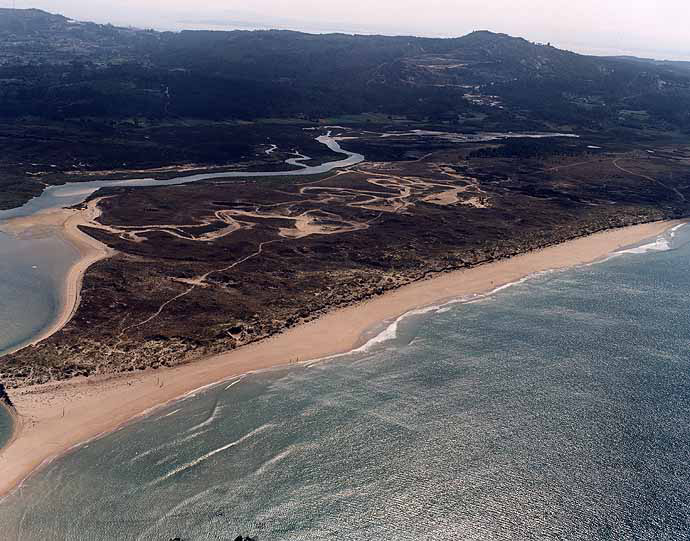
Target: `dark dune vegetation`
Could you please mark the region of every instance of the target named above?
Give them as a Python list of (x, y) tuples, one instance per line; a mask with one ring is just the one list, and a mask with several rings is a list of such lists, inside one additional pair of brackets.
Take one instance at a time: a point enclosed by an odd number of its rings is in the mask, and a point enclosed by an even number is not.
[[(656, 147), (654, 156), (640, 149), (615, 152), (588, 149), (585, 140), (554, 140), (550, 143), (527, 140), (522, 144), (508, 143), (450, 145), (416, 160), (363, 163), (344, 171), (315, 178), (232, 179), (171, 187), (103, 190), (96, 195), (105, 214), (84, 231), (118, 251), (117, 255), (92, 267), (85, 278), (82, 303), (69, 326), (41, 344), (6, 357), (0, 367), (0, 377), (12, 387), (77, 376), (126, 372), (174, 365), (257, 341), (341, 307), (357, 303), (395, 288), (443, 272), (472, 267), (603, 230), (688, 214), (690, 193), (690, 149), (677, 146)], [(380, 145), (381, 137), (348, 131), (362, 147)], [(429, 146), (423, 137), (409, 139), (407, 148), (413, 153)], [(516, 148), (524, 150), (524, 155), (515, 157)]]

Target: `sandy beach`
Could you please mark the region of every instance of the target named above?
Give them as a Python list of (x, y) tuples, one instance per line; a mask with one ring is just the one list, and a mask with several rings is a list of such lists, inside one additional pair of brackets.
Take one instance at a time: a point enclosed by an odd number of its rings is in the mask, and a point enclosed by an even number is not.
[[(159, 406), (181, 398), (205, 387), (250, 372), (289, 364), (297, 359), (302, 362), (350, 351), (364, 344), (368, 332), (412, 310), (469, 295), (485, 293), (538, 272), (565, 268), (596, 261), (621, 248), (658, 235), (680, 222), (656, 222), (601, 233), (519, 256), (467, 270), (452, 272), (409, 285), (361, 304), (333, 312), (315, 321), (292, 329), (265, 341), (179, 367), (118, 377), (81, 379), (20, 389), (10, 393), (18, 413), (17, 431), (11, 444), (0, 452), (0, 495), (6, 494), (19, 486), (30, 473), (68, 450), (111, 431)], [(78, 245), (85, 258), (70, 273), (66, 294), (67, 300), (63, 316), (53, 328), (53, 332), (66, 323), (77, 306), (81, 277), (88, 266), (108, 255), (108, 251), (96, 241), (79, 232), (77, 225), (87, 222), (98, 209), (94, 206), (86, 211), (65, 211), (62, 227), (64, 234)]]

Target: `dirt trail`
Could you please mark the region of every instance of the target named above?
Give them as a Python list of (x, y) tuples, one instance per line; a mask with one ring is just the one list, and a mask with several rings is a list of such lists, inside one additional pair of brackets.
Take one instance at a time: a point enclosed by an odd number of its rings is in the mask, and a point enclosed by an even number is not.
[(251, 259), (258, 256), (262, 253), (265, 246), (274, 243), (281, 242), (282, 238), (260, 243), (257, 250), (251, 254), (239, 260), (228, 266), (218, 269), (210, 271), (200, 276), (196, 279), (190, 280), (192, 284), (188, 289), (181, 293), (164, 302), (153, 315), (140, 322), (127, 326), (119, 334), (120, 338), (129, 330), (140, 327), (149, 323), (158, 317), (168, 305), (186, 296), (198, 287), (204, 285), (209, 276), (216, 273), (226, 272)]
[[(204, 287), (211, 275), (231, 270), (251, 259), (259, 257), (266, 246), (274, 243), (302, 238), (313, 235), (335, 235), (367, 229), (385, 214), (405, 212), (409, 207), (420, 202), (441, 205), (463, 204), (485, 209), (487, 202), (477, 180), (457, 173), (454, 169), (448, 166), (438, 165), (438, 172), (449, 177), (448, 181), (430, 180), (412, 176), (400, 176), (387, 172), (365, 169), (339, 171), (328, 178), (300, 184), (297, 193), (276, 191), (292, 197), (289, 201), (254, 206), (250, 209), (244, 208), (229, 208), (218, 210), (196, 223), (182, 225), (166, 224), (142, 226), (116, 226), (100, 224), (95, 217), (89, 225), (118, 236), (123, 240), (131, 242), (146, 242), (146, 233), (163, 233), (189, 241), (211, 242), (236, 233), (244, 229), (255, 228), (260, 220), (281, 220), (292, 223), (276, 230), (279, 238), (259, 243), (257, 250), (229, 265), (192, 278), (181, 278), (174, 281), (188, 285), (186, 289), (163, 302), (153, 314), (143, 320), (124, 327), (119, 334), (120, 339), (129, 331), (147, 325), (161, 315), (167, 307), (192, 293), (198, 287)], [(348, 173), (358, 173), (366, 176), (366, 182), (371, 185), (372, 189), (324, 185), (326, 181)], [(358, 220), (345, 217), (331, 210), (335, 204), (375, 212), (375, 217)], [(195, 229), (207, 227), (221, 223), (227, 225), (217, 230), (196, 235), (191, 232)], [(324, 208), (304, 209), (305, 204), (328, 206), (329, 210)], [(471, 196), (463, 199), (459, 196), (466, 193)], [(294, 199), (300, 195), (304, 199)]]
[[(299, 188), (297, 192), (275, 190), (292, 198), (286, 201), (241, 208), (222, 209), (194, 224), (178, 225), (166, 224), (150, 226), (107, 226), (97, 222), (98, 212), (94, 213), (90, 225), (117, 235), (124, 240), (134, 242), (146, 242), (145, 234), (150, 232), (163, 233), (190, 241), (211, 242), (236, 233), (244, 229), (255, 228), (261, 220), (286, 221), (286, 225), (275, 230), (278, 238), (260, 243), (256, 251), (229, 265), (196, 277), (174, 280), (190, 287), (162, 303), (152, 315), (141, 321), (124, 327), (120, 333), (120, 337), (130, 330), (144, 326), (159, 317), (169, 305), (187, 296), (198, 287), (205, 287), (210, 275), (231, 270), (251, 259), (261, 256), (265, 247), (273, 243), (304, 238), (313, 235), (335, 235), (367, 229), (385, 214), (404, 213), (414, 204), (423, 203), (445, 206), (459, 204), (481, 209), (491, 205), (478, 180), (462, 174), (448, 164), (433, 164), (436, 172), (447, 177), (448, 181), (409, 176), (396, 175), (387, 168), (388, 164), (369, 163), (367, 168), (341, 170), (325, 179), (296, 184)], [(346, 174), (360, 174), (372, 188), (326, 185), (328, 181)], [(332, 210), (339, 205), (378, 213), (373, 218), (357, 220), (344, 217)], [(685, 196), (677, 190), (649, 176), (631, 171), (620, 165), (620, 158), (610, 160), (616, 168), (623, 172), (658, 184), (676, 193), (680, 200), (685, 201)], [(603, 161), (598, 159), (552, 167), (541, 172), (549, 172)], [(221, 223), (227, 225), (217, 230), (196, 235), (189, 231)], [(306, 204), (330, 208), (304, 209)]]
[(677, 188), (669, 186), (655, 178), (642, 174), (631, 171), (621, 166), (619, 163), (619, 161), (624, 158), (614, 159), (612, 163), (615, 167), (621, 171), (628, 174), (650, 181), (659, 185), (670, 191), (674, 192), (682, 202), (686, 202), (686, 198)]

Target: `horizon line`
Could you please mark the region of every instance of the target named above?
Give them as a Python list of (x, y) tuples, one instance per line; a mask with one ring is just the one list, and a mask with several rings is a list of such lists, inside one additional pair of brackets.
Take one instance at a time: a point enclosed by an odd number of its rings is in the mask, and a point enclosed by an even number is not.
[(77, 19), (72, 16), (31, 7), (23, 8), (5, 7), (0, 9), (4, 11), (36, 11), (59, 16), (75, 22), (108, 25), (133, 30), (180, 33), (186, 31), (230, 32), (235, 31), (281, 31), (301, 33), (311, 35), (340, 35), (400, 38), (410, 38), (448, 40), (459, 39), (475, 33), (485, 32), (501, 36), (506, 36), (516, 39), (522, 39), (536, 45), (552, 46), (558, 49), (580, 55), (604, 58), (628, 57), (659, 62), (690, 62), (690, 52), (685, 52), (663, 49), (642, 49), (638, 47), (611, 47), (569, 42), (562, 42), (535, 40), (525, 36), (491, 30), (487, 28), (477, 29), (460, 34), (426, 33), (421, 32), (374, 29), (368, 30), (358, 29), (328, 28), (332, 23), (308, 23), (304, 26), (283, 24), (275, 22), (229, 20), (214, 22), (206, 18), (195, 21), (182, 19), (171, 20), (166, 24), (151, 25), (139, 23), (114, 22), (110, 20), (103, 22), (92, 20)]

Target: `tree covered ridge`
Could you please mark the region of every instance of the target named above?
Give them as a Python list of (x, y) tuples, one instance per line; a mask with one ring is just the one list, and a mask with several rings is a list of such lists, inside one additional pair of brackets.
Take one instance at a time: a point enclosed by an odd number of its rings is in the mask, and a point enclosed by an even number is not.
[(432, 121), (457, 122), (477, 114), (526, 126), (549, 122), (594, 128), (643, 123), (666, 129), (690, 130), (690, 71), (686, 64), (585, 56), (502, 34), (481, 31), (453, 39), (348, 35), (344, 34), (314, 35), (290, 31), (205, 31), (159, 32), (77, 22), (37, 10), (0, 10), (0, 115), (6, 118), (29, 116), (54, 118), (105, 117), (194, 117), (212, 119), (315, 118), (371, 112)]

